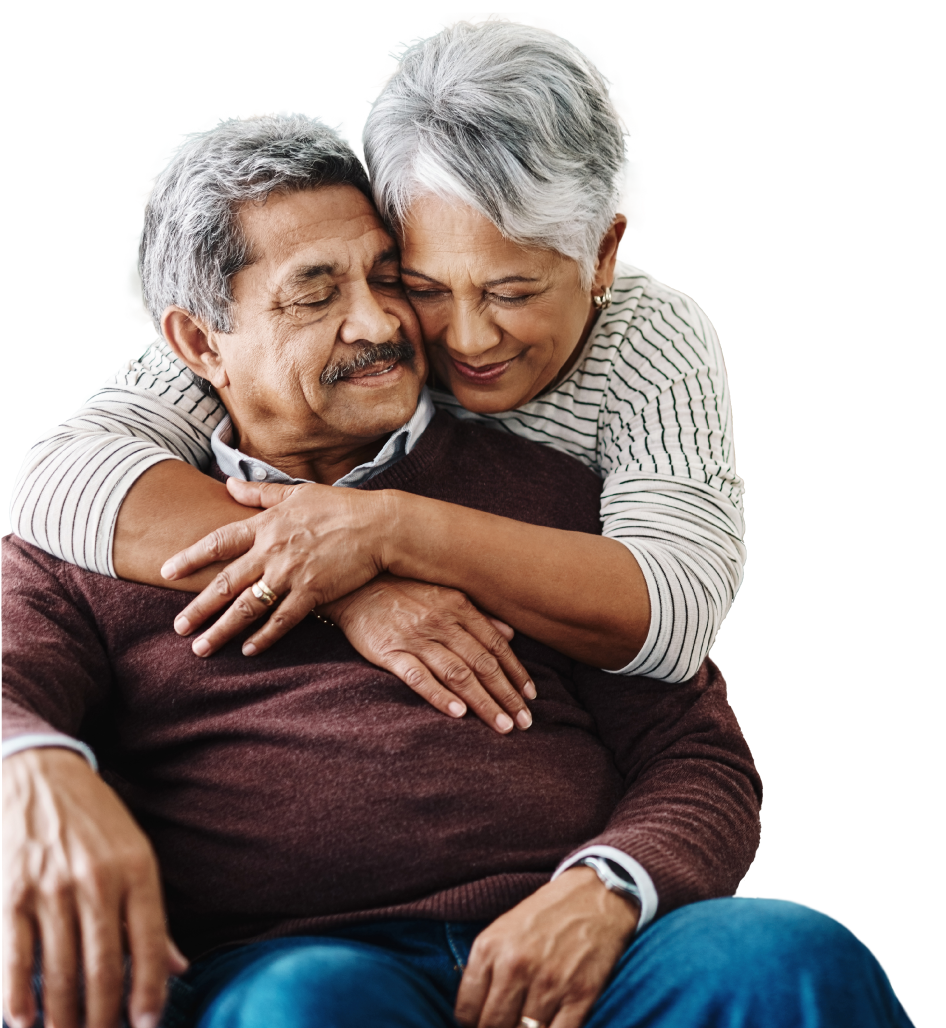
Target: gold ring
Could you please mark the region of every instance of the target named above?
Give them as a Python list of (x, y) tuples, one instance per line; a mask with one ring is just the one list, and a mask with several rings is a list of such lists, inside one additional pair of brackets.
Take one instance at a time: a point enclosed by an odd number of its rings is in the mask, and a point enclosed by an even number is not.
[(259, 579), (256, 583), (252, 585), (251, 590), (254, 596), (268, 607), (273, 605), (277, 601), (278, 597), (266, 584), (263, 579)]
[(543, 1024), (536, 1019), (522, 1015), (519, 1022), (519, 1028), (544, 1028)]

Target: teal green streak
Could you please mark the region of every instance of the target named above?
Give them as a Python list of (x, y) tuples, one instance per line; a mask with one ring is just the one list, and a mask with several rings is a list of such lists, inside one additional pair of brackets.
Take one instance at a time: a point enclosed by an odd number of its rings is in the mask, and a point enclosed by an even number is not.
[(900, 644), (870, 643), (848, 644), (818, 643), (760, 643), (754, 640), (753, 649), (765, 661), (778, 671), (946, 671), (946, 647), (941, 644)]
[(637, 86), (622, 77), (621, 87), (630, 109), (647, 124), (643, 131), (660, 145), (665, 155), (742, 240), (747, 250), (795, 250), (793, 243), (747, 192), (726, 173), (713, 158), (694, 143), (686, 133)]

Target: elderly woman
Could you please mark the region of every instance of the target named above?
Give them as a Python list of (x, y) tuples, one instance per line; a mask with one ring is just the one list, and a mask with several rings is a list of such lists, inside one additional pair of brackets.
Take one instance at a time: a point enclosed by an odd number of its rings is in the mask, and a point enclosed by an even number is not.
[[(285, 487), (231, 481), (229, 497), (194, 468), (207, 469), (223, 407), (161, 341), (130, 365), (78, 415), (33, 449), (14, 504), (15, 531), (45, 550), (99, 572), (191, 590), (209, 583), (214, 559), (239, 558), (185, 610), (175, 627), (188, 634), (237, 597), (217, 623), (195, 639), (194, 651), (205, 656), (266, 613), (274, 593), (282, 602), (243, 646), (246, 654), (262, 651), (315, 607), (334, 618), (365, 657), (392, 670), (444, 712), (460, 716), (468, 705), (502, 732), (529, 721), (522, 698), (535, 694), (505, 640), (509, 625), (577, 659), (619, 672), (678, 682), (692, 676), (705, 657), (743, 577), (742, 482), (735, 473), (730, 404), (723, 359), (713, 328), (694, 301), (615, 259), (627, 221), (617, 210), (624, 159), (623, 131), (601, 75), (577, 49), (550, 33), (512, 23), (458, 24), (410, 48), (372, 109), (365, 131), (365, 151), (377, 205), (400, 242), (403, 284), (420, 321), (432, 371), (433, 401), (458, 417), (474, 417), (570, 453), (603, 476), (601, 538), (512, 522), (421, 497), (383, 493), (374, 514), (346, 514), (333, 493), (286, 479)], [(232, 523), (170, 561), (181, 544)]]

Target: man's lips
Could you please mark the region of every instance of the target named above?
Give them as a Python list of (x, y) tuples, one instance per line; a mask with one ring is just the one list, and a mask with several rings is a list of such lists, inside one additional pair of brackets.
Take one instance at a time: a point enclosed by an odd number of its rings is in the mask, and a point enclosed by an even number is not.
[(492, 382), (500, 378), (510, 366), (515, 358), (500, 362), (478, 366), (474, 366), (457, 360), (451, 357), (451, 362), (460, 376), (471, 382), (478, 383), (487, 383)]
[(392, 371), (397, 365), (401, 363), (398, 359), (392, 362), (381, 362), (371, 365), (366, 368), (353, 371), (343, 376), (340, 381), (382, 376)]

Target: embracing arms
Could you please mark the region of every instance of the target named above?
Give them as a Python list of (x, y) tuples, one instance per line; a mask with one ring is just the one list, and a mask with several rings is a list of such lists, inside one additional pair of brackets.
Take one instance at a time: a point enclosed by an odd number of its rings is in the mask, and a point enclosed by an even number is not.
[[(244, 523), (228, 525), (227, 509), (185, 498), (171, 480), (184, 478), (179, 465), (168, 463), (145, 474), (130, 492), (119, 518), (115, 553), (123, 578), (188, 587), (213, 583), (181, 613), (183, 631), (193, 630), (262, 577), (282, 599), (278, 613), (248, 640), (261, 652), (312, 609), (345, 597), (382, 572), (462, 591), (479, 607), (572, 658), (611, 668), (622, 668), (639, 649), (647, 633), (650, 614), (646, 586), (636, 561), (622, 543), (598, 536), (533, 525), (397, 490), (366, 491), (315, 485), (280, 486), (230, 481), (228, 490), (244, 504), (244, 513), (263, 506), (269, 509)], [(195, 523), (208, 524), (207, 511), (220, 519), (220, 529), (167, 564), (162, 578), (157, 560), (174, 533), (149, 541), (146, 528), (159, 505), (177, 507), (167, 520), (186, 521), (180, 509), (193, 503)], [(212, 653), (265, 611), (246, 594), (243, 606), (233, 607), (202, 635)], [(252, 548), (215, 580), (207, 565), (238, 557)]]
[[(632, 684), (585, 668), (575, 674), (580, 699), (592, 713), (626, 783), (626, 793), (601, 833), (588, 844), (614, 846), (645, 867), (659, 895), (658, 916), (680, 904), (731, 892), (751, 860), (758, 837), (759, 786), (750, 757), (726, 702), (723, 681), (711, 666), (694, 681), (672, 688), (641, 680)], [(121, 939), (117, 926), (134, 912), (135, 928), (128, 936), (135, 962), (134, 978), (160, 997), (162, 977), (181, 966), (166, 940), (151, 851), (126, 810), (78, 756), (58, 751), (39, 754), (17, 753), (4, 780), (8, 815), (5, 819), (7, 981), (7, 1012), (29, 1016), (30, 943), (37, 936), (58, 973), (46, 984), (74, 1002), (76, 953), (99, 953), (97, 936)], [(571, 868), (497, 921), (478, 940), (461, 995), (461, 1024), (476, 1024), (482, 1012), (536, 999), (527, 1012), (550, 1009), (567, 1013), (560, 1025), (578, 1025), (638, 922), (634, 906), (606, 892), (588, 868)], [(109, 681), (109, 662), (81, 597), (73, 600), (56, 563), (8, 542), (5, 575), (7, 611), (4, 731), (9, 738), (26, 732), (75, 733), (91, 708), (101, 701)], [(111, 947), (111, 973), (90, 975), (87, 1002), (103, 1012), (96, 1027), (114, 1023), (106, 1013), (117, 1008), (115, 980), (122, 950)], [(49, 807), (55, 796), (70, 796), (76, 802)], [(74, 935), (63, 927), (77, 910)], [(46, 950), (47, 941), (66, 940), (60, 949)], [(57, 872), (44, 878), (43, 867)]]

